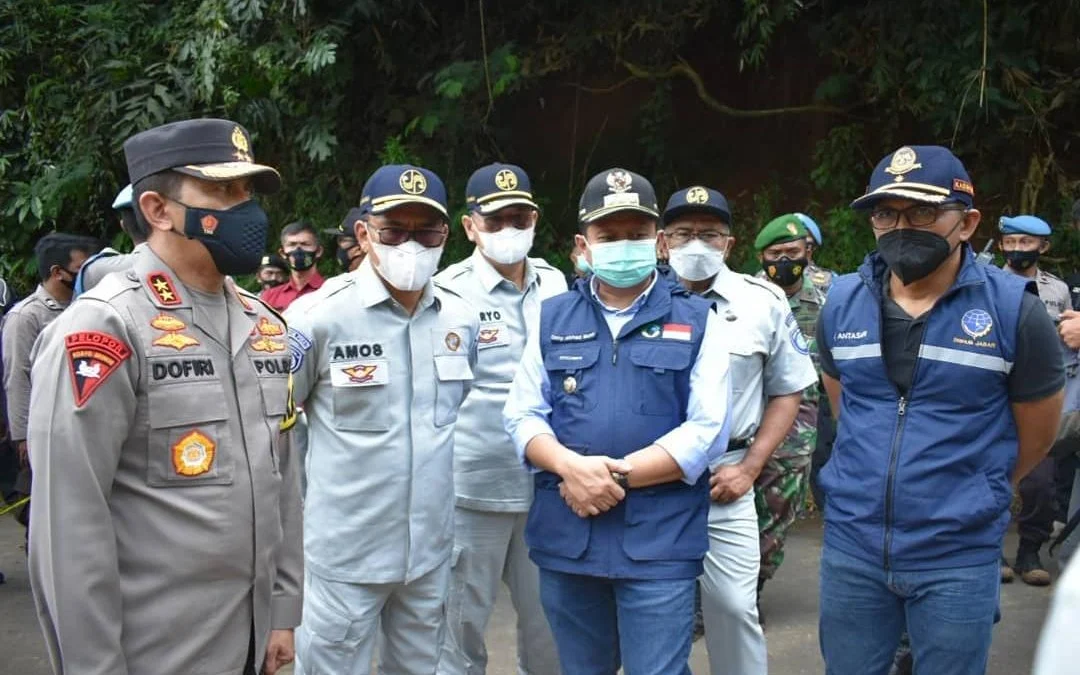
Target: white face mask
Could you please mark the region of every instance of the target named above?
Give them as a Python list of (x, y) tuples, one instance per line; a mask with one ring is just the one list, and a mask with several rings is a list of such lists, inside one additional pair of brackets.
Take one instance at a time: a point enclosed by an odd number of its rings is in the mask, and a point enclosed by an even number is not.
[(479, 239), (482, 252), (489, 259), (500, 264), (514, 264), (525, 258), (530, 250), (534, 240), (535, 228), (531, 227), (525, 230), (521, 230), (511, 227), (505, 227), (499, 231), (493, 233), (483, 232), (478, 229), (474, 230)]
[(669, 263), (680, 278), (690, 281), (700, 281), (708, 279), (716, 275), (724, 265), (724, 252), (716, 249), (696, 238), (682, 247), (669, 249)]
[(423, 246), (414, 240), (410, 240), (398, 246), (381, 245), (374, 237), (369, 237), (369, 241), (378, 259), (376, 266), (378, 273), (393, 287), (403, 291), (420, 291), (435, 273), (444, 247), (428, 248)]

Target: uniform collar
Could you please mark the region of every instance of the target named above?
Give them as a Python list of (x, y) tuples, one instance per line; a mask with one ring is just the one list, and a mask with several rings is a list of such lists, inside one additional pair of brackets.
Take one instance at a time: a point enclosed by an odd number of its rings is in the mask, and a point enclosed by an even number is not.
[[(373, 307), (384, 302), (395, 302), (382, 278), (375, 269), (370, 257), (366, 256), (359, 267), (351, 274), (360, 298), (361, 306), (365, 308)], [(421, 297), (414, 314), (427, 308), (435, 302), (433, 283), (429, 280), (423, 289)]]
[(649, 285), (629, 306), (623, 309), (614, 308), (607, 305), (601, 300), (597, 293), (597, 279), (595, 275), (591, 275), (589, 279), (589, 290), (593, 299), (603, 312), (617, 316), (622, 315), (633, 315), (637, 313), (646, 302), (656, 285), (659, 274), (654, 272)]
[(53, 297), (45, 288), (42, 284), (39, 284), (35, 291), (35, 297), (43, 303), (48, 308), (55, 311), (62, 310), (67, 307), (69, 303), (65, 303)]
[[(471, 257), (473, 268), (484, 290), (490, 294), (499, 284), (504, 282), (513, 285), (495, 269), (487, 258), (481, 252), (479, 247), (475, 247)], [(534, 284), (540, 283), (535, 269), (527, 257), (525, 261), (524, 289), (528, 289)]]
[(730, 270), (725, 263), (721, 267), (719, 271), (716, 275), (710, 288), (706, 291), (705, 295), (713, 294), (729, 302), (731, 302), (735, 294), (731, 284), (738, 280), (738, 275)]

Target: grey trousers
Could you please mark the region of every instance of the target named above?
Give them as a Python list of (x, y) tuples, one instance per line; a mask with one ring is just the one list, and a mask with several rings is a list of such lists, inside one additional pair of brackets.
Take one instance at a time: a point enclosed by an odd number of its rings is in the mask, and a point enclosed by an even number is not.
[(517, 672), (521, 675), (556, 675), (560, 672), (554, 642), (540, 602), (537, 568), (529, 558), (524, 539), (525, 513), (488, 512), (457, 507), (455, 511), (455, 540), (449, 597), (447, 603), (447, 629), (440, 655), (438, 675), (485, 675), (488, 659), (484, 638), (501, 583), (507, 586), (517, 617)]
[(445, 604), (451, 562), (447, 560), (432, 571), (410, 583), (356, 584), (326, 580), (307, 571), (305, 578), (304, 602), (301, 626), (295, 630), (296, 656), (295, 675), (369, 675), (377, 641), (379, 672), (388, 675), (431, 675), (437, 671), (438, 651), (444, 632)]
[[(753, 489), (730, 505), (711, 502), (708, 521), (709, 550), (704, 561), (704, 571), (701, 581), (702, 607), (711, 675), (764, 675), (768, 672), (765, 636), (759, 624), (756, 603), (760, 561), (758, 519)], [(738, 463), (745, 452), (726, 454), (721, 463)]]

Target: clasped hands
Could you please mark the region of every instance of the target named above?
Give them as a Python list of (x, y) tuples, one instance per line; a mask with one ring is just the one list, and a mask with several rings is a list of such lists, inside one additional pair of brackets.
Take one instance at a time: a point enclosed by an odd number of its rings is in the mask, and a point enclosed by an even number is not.
[(625, 491), (617, 484), (612, 476), (613, 472), (630, 475), (632, 467), (628, 461), (603, 456), (583, 456), (571, 452), (559, 474), (563, 481), (559, 485), (560, 494), (571, 510), (580, 517), (584, 518), (599, 515), (615, 507), (625, 496)]

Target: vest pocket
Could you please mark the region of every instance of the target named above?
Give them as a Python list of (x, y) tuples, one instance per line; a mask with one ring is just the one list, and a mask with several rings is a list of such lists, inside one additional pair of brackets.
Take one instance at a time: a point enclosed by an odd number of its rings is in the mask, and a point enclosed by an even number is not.
[(233, 482), (234, 458), (231, 452), (230, 430), (221, 382), (211, 381), (151, 386), (146, 397), (150, 428), (148, 436), (147, 457), (147, 484), (156, 487), (180, 487), (200, 485), (227, 485)]
[(670, 485), (629, 491), (625, 501), (625, 528), (623, 538), (623, 549), (627, 556), (638, 561), (683, 560), (700, 560), (707, 553), (708, 501), (707, 492), (697, 486)]
[(548, 373), (553, 410), (563, 409), (568, 412), (576, 412), (589, 411), (595, 408), (602, 393), (599, 391), (598, 374), (595, 367), (599, 357), (600, 347), (594, 343), (569, 343), (549, 346), (544, 354), (544, 366)]
[[(528, 547), (544, 553), (570, 559), (580, 559), (585, 552), (589, 544), (591, 532), (591, 518), (580, 518), (567, 505), (559, 493), (558, 485), (561, 481), (557, 475), (544, 472), (537, 475), (533, 501), (527, 517), (525, 537)], [(587, 454), (583, 448), (568, 446), (581, 454)]]
[(653, 341), (639, 341), (632, 345), (629, 356), (631, 362), (635, 366), (636, 400), (634, 404), (636, 412), (647, 415), (668, 416), (678, 415), (682, 412), (678, 394), (676, 390), (676, 376), (691, 366), (692, 346), (688, 344), (663, 344)]

